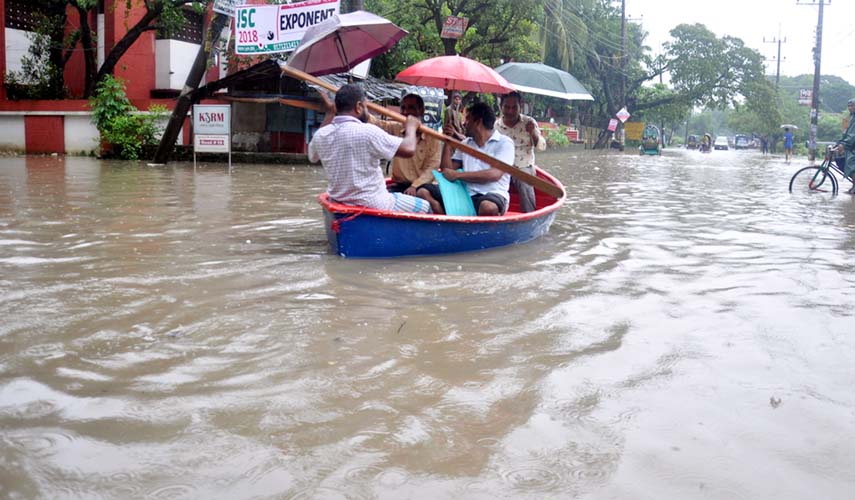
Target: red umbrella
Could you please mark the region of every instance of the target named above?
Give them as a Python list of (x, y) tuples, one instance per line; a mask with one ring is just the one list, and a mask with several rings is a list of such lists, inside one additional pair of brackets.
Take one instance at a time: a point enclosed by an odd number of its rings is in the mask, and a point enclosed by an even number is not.
[(493, 69), (475, 60), (456, 55), (435, 57), (421, 61), (398, 73), (395, 79), (415, 85), (455, 90), (472, 91), (482, 93), (494, 93), (505, 94), (514, 90), (513, 86)]

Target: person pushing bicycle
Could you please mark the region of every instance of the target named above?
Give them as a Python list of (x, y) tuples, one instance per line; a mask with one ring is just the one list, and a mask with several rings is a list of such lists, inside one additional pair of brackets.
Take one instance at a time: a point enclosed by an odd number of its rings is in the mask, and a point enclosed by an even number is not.
[[(844, 175), (855, 181), (852, 175), (855, 170), (855, 98), (848, 100), (848, 109), (850, 113), (849, 121), (848, 125), (841, 138), (836, 145), (837, 151), (841, 154), (845, 153)], [(846, 193), (855, 195), (855, 183), (853, 187)]]

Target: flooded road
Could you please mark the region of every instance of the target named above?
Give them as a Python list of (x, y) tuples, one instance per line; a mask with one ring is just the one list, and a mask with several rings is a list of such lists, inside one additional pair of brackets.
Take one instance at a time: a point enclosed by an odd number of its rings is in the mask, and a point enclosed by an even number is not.
[(565, 183), (569, 197), (547, 236), (529, 244), (471, 254), (388, 260), (347, 260), (328, 254), (316, 195), (326, 186), (322, 169), (285, 166), (238, 166), (230, 175), (223, 165), (153, 167), (80, 158), (0, 158), (0, 498), (166, 498), (429, 499), (558, 498), (849, 499), (855, 489), (855, 270), (855, 204), (851, 196), (794, 197), (786, 189), (793, 166), (749, 152), (698, 153), (667, 149), (661, 158), (573, 150), (540, 155), (540, 164)]

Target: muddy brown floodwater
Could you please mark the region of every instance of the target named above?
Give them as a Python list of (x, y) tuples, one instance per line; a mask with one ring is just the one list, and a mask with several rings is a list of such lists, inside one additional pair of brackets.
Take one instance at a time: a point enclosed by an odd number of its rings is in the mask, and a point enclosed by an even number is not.
[(229, 172), (223, 165), (172, 164), (164, 168), (83, 158), (0, 158), (0, 498), (38, 498), (561, 499), (850, 499), (855, 491), (855, 205), (851, 196), (790, 196), (785, 186), (796, 166), (750, 152), (698, 153), (667, 149), (660, 158), (573, 150), (540, 155), (540, 163), (565, 183), (569, 197), (547, 236), (528, 244), (464, 255), (386, 260), (347, 260), (327, 253), (320, 209), (314, 198), (326, 183), (319, 167), (246, 165)]

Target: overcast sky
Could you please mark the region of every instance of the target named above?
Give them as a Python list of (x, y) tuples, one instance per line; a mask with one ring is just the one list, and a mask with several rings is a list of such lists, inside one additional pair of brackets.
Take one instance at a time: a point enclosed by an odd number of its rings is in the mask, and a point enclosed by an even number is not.
[[(742, 39), (746, 45), (758, 51), (767, 58), (767, 74), (776, 74), (777, 44), (763, 42), (778, 38), (779, 26), (781, 39), (786, 39), (781, 48), (781, 75), (814, 74), (812, 55), (818, 16), (818, 5), (808, 5), (806, 0), (748, 0), (625, 0), (627, 16), (642, 24), (648, 35), (646, 42), (655, 55), (661, 51), (660, 44), (671, 39), (667, 32), (680, 23), (701, 23), (719, 36), (729, 35)], [(822, 74), (840, 76), (855, 86), (855, 0), (826, 0), (824, 11), (821, 69)]]

